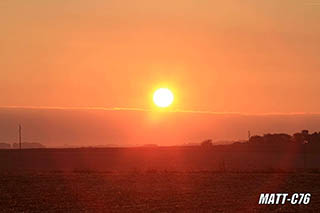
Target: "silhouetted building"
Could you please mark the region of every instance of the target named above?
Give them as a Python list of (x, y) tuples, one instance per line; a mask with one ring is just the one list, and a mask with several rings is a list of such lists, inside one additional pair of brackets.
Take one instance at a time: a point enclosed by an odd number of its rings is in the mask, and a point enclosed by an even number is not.
[(204, 141), (201, 143), (201, 146), (207, 148), (208, 147), (212, 147), (213, 145), (212, 141), (213, 140), (209, 139)]

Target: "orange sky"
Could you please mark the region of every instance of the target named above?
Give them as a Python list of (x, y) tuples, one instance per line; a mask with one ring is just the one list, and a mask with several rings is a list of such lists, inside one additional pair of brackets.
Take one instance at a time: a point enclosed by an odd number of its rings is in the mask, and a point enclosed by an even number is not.
[(146, 0), (94, 0), (90, 1), (78, 0), (63, 1), (33, 0), (26, 1), (2, 0), (0, 4), (0, 106), (98, 107), (118, 107), (148, 109), (152, 107), (150, 93), (158, 86), (166, 85), (175, 91), (176, 100), (172, 109), (199, 111), (255, 113), (319, 112), (320, 42), (320, 5), (313, 1), (289, 0), (242, 1), (234, 0), (219, 1), (203, 0), (150, 1)]

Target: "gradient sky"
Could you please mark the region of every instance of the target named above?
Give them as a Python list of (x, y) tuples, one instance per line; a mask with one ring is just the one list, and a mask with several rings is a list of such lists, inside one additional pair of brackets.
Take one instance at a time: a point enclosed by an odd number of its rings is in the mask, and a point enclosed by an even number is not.
[(98, 107), (116, 107), (148, 109), (152, 107), (151, 94), (157, 86), (168, 86), (174, 90), (176, 98), (173, 108), (181, 110), (223, 112), (264, 113), (319, 112), (320, 104), (319, 94), (320, 40), (320, 0), (266, 0), (262, 1), (246, 0), (241, 1), (235, 0), (216, 1), (210, 0), (164, 0), (160, 1), (140, 0), (88, 0), (30, 0), (26, 1), (10, 0), (1, 0), (0, 5), (0, 106)]

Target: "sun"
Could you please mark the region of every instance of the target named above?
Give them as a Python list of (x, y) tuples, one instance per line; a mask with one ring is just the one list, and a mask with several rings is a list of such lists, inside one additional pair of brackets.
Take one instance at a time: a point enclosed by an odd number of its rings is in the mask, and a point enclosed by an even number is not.
[(153, 96), (153, 100), (156, 106), (164, 108), (167, 107), (171, 105), (174, 99), (174, 96), (172, 92), (167, 88), (160, 88), (155, 91)]

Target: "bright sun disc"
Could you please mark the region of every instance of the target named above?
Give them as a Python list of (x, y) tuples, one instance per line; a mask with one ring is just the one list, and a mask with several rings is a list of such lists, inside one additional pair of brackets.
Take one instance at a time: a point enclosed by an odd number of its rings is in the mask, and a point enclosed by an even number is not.
[(159, 107), (167, 107), (172, 104), (172, 103), (174, 99), (173, 93), (168, 89), (166, 88), (161, 88), (156, 90), (153, 96), (153, 100), (155, 104)]

